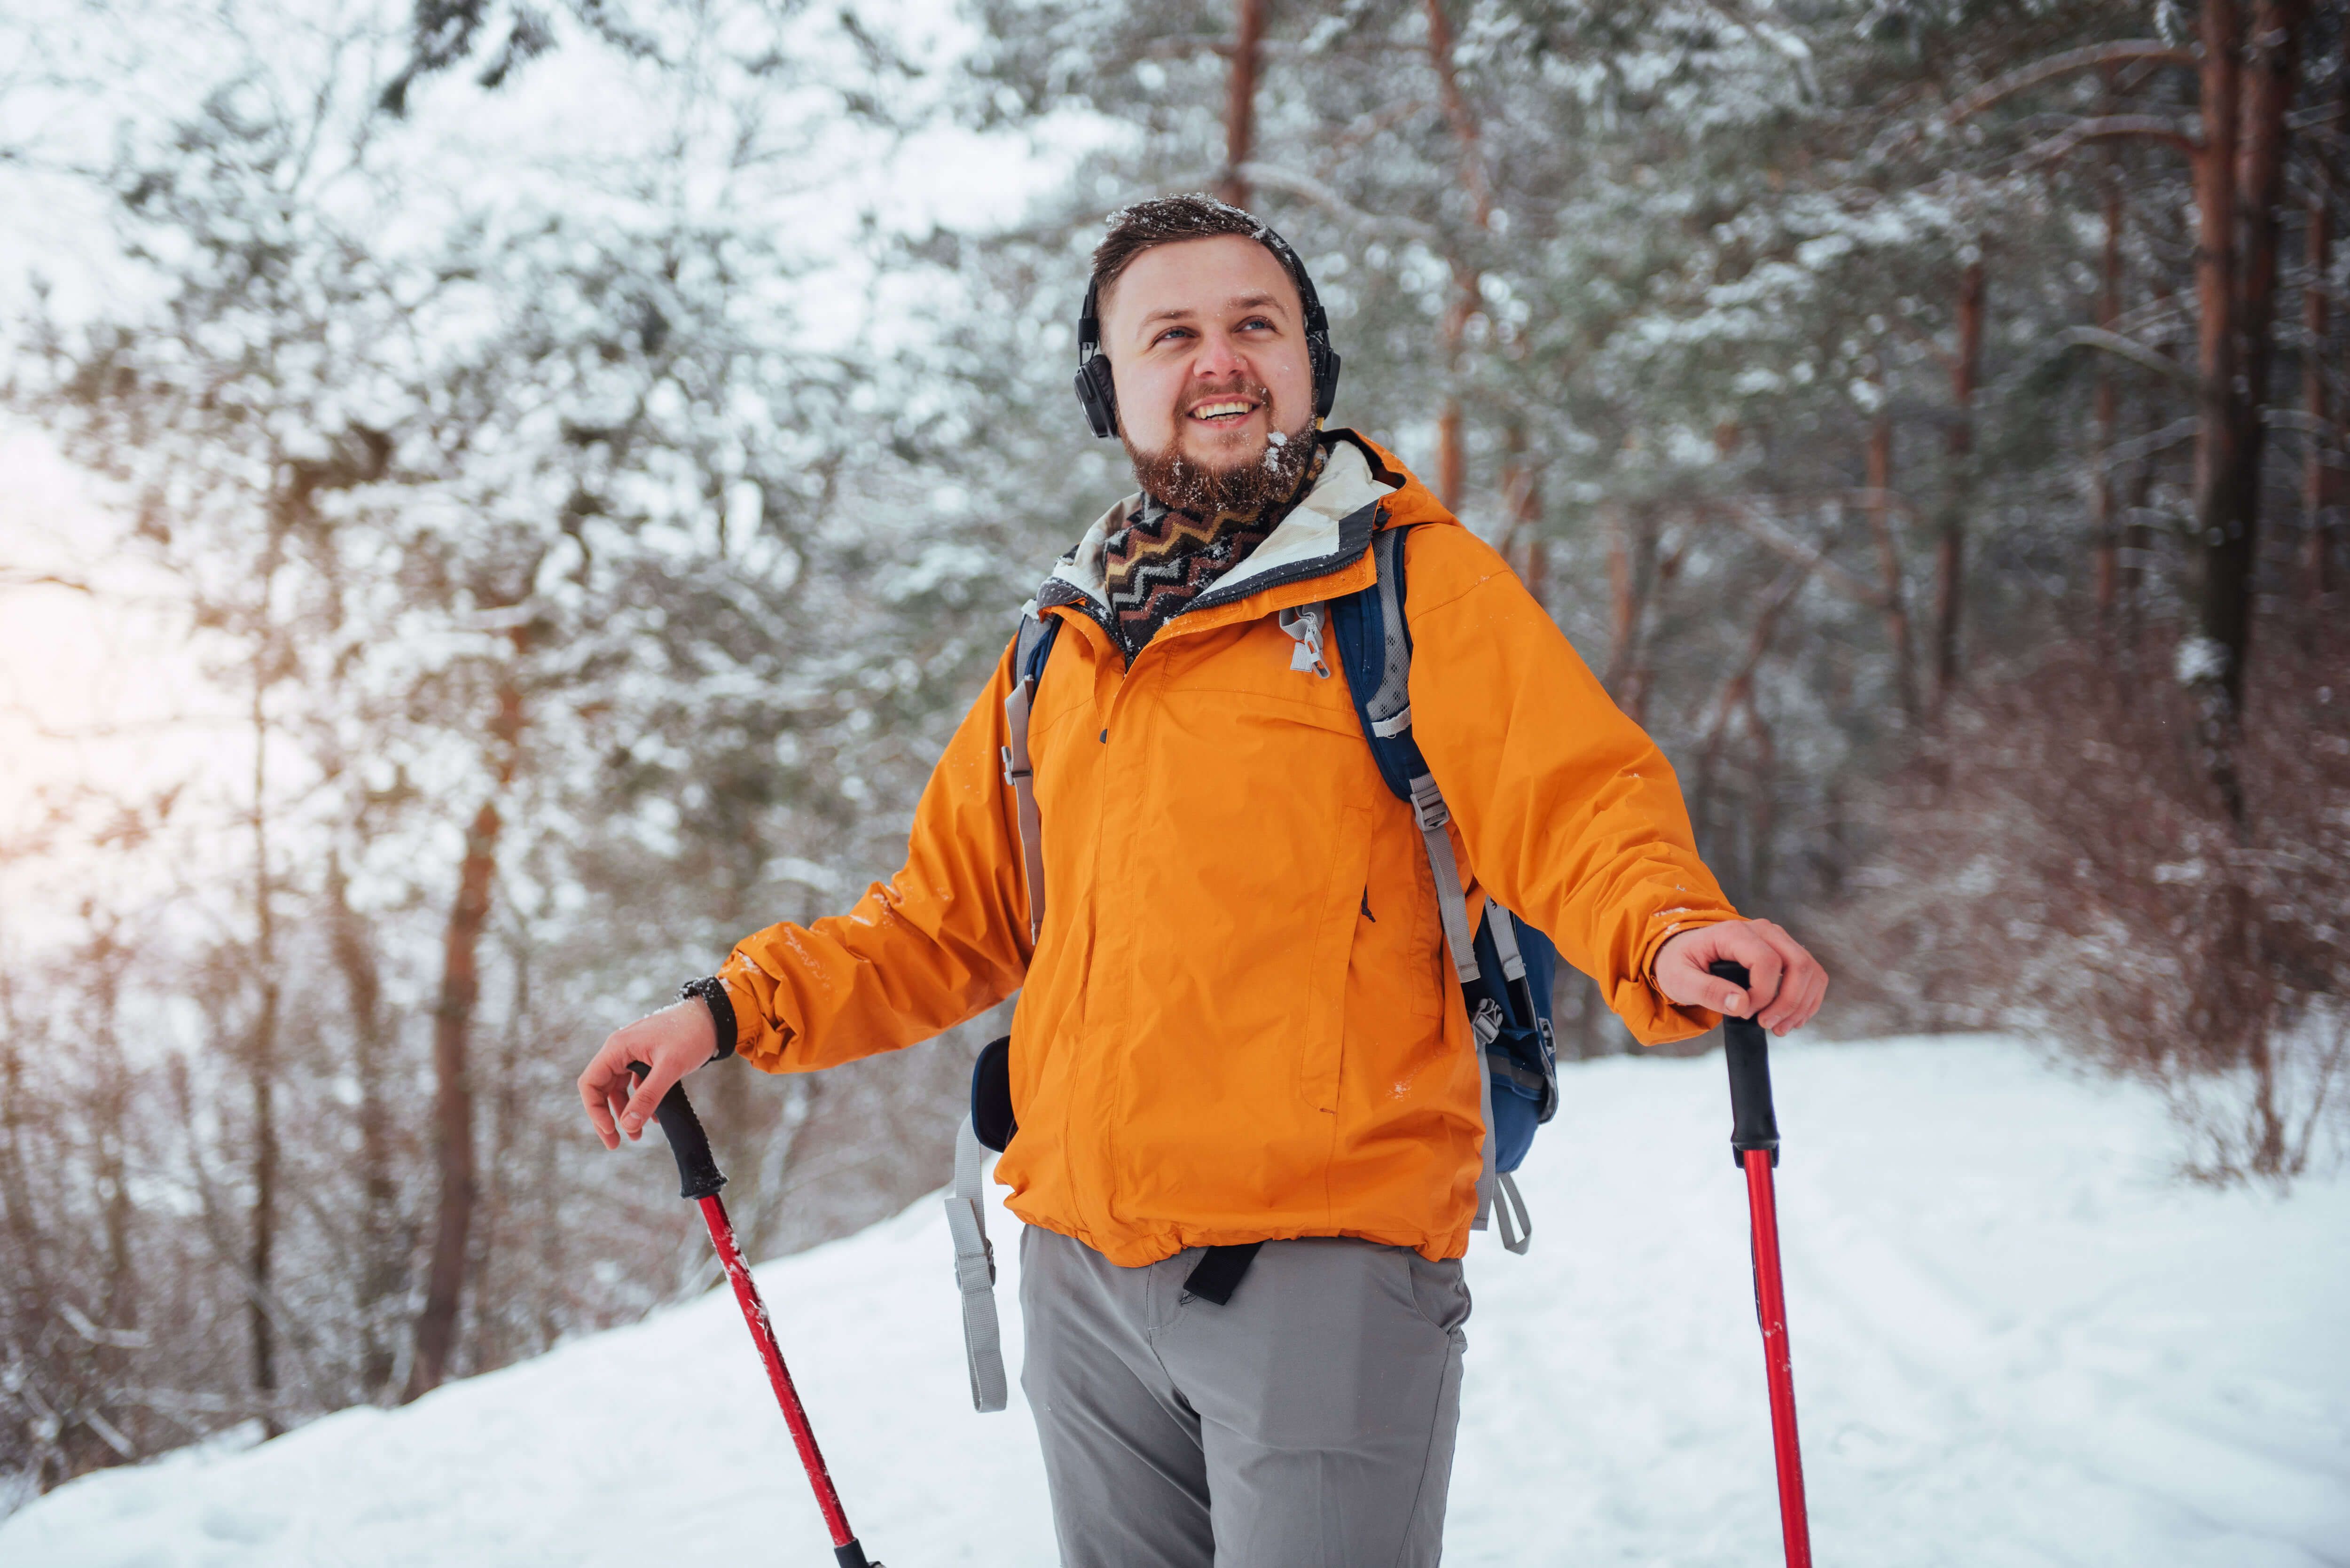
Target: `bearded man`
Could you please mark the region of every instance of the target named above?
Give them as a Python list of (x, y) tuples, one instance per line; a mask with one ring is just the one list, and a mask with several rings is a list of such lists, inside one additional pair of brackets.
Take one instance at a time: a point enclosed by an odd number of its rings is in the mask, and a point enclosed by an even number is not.
[[(611, 1035), (579, 1080), (590, 1121), (608, 1148), (637, 1136), (672, 1081), (727, 1054), (773, 1072), (806, 1071), (918, 1042), (1020, 992), (1004, 1067), (1015, 1130), (995, 1171), (1020, 1219), (1025, 1390), (1042, 1443), (1063, 1563), (1074, 1568), (1423, 1568), (1439, 1561), (1470, 1307), (1461, 1262), (1490, 1184), (1484, 1038), (1464, 1004), (1463, 916), (1514, 911), (1587, 975), (1644, 1044), (1693, 1036), (1732, 1012), (1784, 1033), (1813, 1016), (1827, 979), (1779, 927), (1740, 918), (1698, 857), (1673, 772), (1506, 567), (1381, 445), (1325, 423), (1340, 368), (1305, 267), (1252, 215), (1198, 195), (1143, 202), (1112, 217), (1081, 316), (1079, 398), (1097, 433), (1123, 439), (1139, 483), (1055, 564), (920, 801), (904, 869), (844, 916), (755, 932), (677, 1006)], [(1329, 604), (1377, 587), (1397, 605), (1409, 682), (1376, 713), (1324, 649)], [(1430, 775), (1399, 800), (1365, 737), (1369, 725), (1413, 736)], [(1743, 988), (1709, 972), (1722, 959), (1749, 970)]]

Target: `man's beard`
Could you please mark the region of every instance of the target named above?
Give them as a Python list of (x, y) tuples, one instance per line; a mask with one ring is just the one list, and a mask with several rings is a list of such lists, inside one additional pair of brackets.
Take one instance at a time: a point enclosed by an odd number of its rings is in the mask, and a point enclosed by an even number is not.
[[(1316, 448), (1310, 427), (1290, 433), (1274, 430), (1263, 454), (1223, 470), (1208, 470), (1181, 454), (1182, 420), (1189, 418), (1189, 408), (1178, 415), (1178, 429), (1168, 447), (1153, 453), (1139, 450), (1120, 431), (1137, 479), (1143, 492), (1170, 508), (1210, 519), (1222, 513), (1253, 513), (1292, 497)], [(1260, 384), (1245, 384), (1193, 397), (1188, 406), (1236, 391), (1255, 400), (1277, 416), (1268, 389)]]

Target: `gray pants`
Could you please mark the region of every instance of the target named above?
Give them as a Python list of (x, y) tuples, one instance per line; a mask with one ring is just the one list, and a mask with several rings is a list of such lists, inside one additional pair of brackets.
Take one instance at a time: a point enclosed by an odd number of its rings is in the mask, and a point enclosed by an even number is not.
[(1025, 1352), (1022, 1382), (1039, 1428), (1064, 1568), (1433, 1568), (1440, 1559), (1470, 1303), (1459, 1260), (1431, 1263), (1409, 1250), (1341, 1238), (1271, 1241), (1263, 1246), (1227, 1306), (1184, 1297), (1181, 1285), (1201, 1253), (1194, 1249), (1144, 1268), (1120, 1268), (1074, 1239), (1029, 1226), (1020, 1238)]

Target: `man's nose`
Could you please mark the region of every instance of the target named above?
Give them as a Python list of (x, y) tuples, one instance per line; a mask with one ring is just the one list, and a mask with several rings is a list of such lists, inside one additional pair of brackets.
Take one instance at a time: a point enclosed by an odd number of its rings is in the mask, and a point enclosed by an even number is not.
[(1202, 379), (1222, 379), (1246, 371), (1248, 368), (1238, 345), (1230, 335), (1220, 331), (1204, 332), (1192, 363), (1192, 374)]

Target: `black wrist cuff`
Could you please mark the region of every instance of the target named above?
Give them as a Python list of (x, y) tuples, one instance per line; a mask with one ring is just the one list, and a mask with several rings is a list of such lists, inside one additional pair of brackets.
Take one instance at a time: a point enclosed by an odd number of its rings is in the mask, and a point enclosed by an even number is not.
[(716, 1033), (716, 1048), (711, 1060), (720, 1060), (734, 1055), (736, 1048), (737, 1021), (723, 983), (713, 976), (690, 981), (680, 987), (678, 997), (681, 1001), (695, 997), (702, 999), (712, 1014)]

